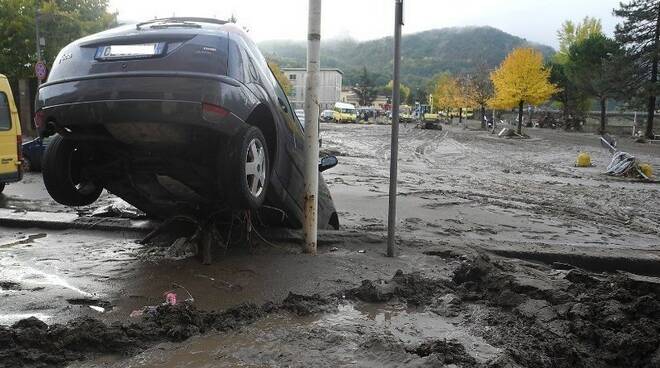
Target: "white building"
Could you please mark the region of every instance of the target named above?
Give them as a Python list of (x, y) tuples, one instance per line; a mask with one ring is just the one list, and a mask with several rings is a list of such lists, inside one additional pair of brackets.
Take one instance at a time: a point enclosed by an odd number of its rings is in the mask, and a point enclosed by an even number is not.
[[(335, 103), (340, 101), (342, 85), (343, 74), (340, 69), (332, 68), (321, 68), (320, 79), (321, 83), (319, 92), (320, 106), (321, 111), (327, 109), (332, 109)], [(294, 109), (300, 109), (304, 108), (306, 68), (282, 68), (281, 70), (288, 79), (292, 86), (292, 91), (288, 97)]]

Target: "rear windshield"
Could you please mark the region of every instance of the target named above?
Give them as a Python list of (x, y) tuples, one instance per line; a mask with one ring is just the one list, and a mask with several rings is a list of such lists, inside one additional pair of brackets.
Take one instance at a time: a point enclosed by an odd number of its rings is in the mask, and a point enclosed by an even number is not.
[(0, 130), (5, 131), (11, 129), (11, 115), (7, 96), (4, 92), (0, 92)]

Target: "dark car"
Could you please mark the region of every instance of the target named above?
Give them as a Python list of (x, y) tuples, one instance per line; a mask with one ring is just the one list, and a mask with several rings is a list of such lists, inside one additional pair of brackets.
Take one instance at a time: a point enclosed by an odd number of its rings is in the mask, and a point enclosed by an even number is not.
[[(214, 19), (196, 18), (167, 18), (116, 28), (77, 40), (62, 49), (55, 60), (47, 82), (40, 86), (36, 103), (36, 124), (42, 137), (56, 135), (46, 151), (42, 166), (44, 182), (51, 197), (61, 204), (79, 206), (94, 203), (104, 188), (150, 215), (161, 218), (183, 213), (207, 215), (246, 209), (257, 210), (262, 220), (294, 227), (302, 226), (304, 138), (303, 128), (290, 105), (286, 95), (260, 52), (244, 31), (235, 25)], [(319, 228), (338, 228), (338, 218), (326, 184), (321, 177), (319, 181)], [(336, 159), (321, 160), (320, 172), (336, 164)]]
[(37, 172), (41, 171), (44, 153), (52, 139), (51, 137), (46, 138), (39, 137), (31, 139), (22, 144), (22, 154), (23, 172)]

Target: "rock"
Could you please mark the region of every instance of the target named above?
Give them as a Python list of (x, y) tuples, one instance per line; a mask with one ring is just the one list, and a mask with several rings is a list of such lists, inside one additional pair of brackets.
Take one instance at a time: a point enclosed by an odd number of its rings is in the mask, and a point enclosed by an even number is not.
[(536, 319), (542, 322), (548, 322), (553, 320), (557, 318), (557, 314), (552, 306), (548, 302), (544, 300), (532, 299), (528, 299), (520, 305), (515, 308), (516, 312), (525, 317), (531, 319)]
[(432, 312), (445, 317), (455, 317), (459, 315), (461, 307), (461, 299), (456, 294), (450, 293), (433, 299), (430, 308)]
[(363, 301), (368, 302), (377, 303), (389, 301), (394, 297), (394, 286), (383, 280), (378, 280), (374, 281), (368, 280), (363, 280), (361, 286), (351, 291), (352, 295)]
[(579, 283), (584, 284), (588, 286), (597, 284), (598, 280), (594, 278), (584, 271), (579, 269), (572, 269), (566, 274), (564, 278), (574, 283)]

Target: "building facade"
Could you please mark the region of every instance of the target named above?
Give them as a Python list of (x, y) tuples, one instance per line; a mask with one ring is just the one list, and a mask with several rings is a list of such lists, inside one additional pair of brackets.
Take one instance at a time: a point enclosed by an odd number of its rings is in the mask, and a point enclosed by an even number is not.
[[(335, 103), (340, 101), (343, 77), (341, 70), (333, 68), (321, 68), (320, 79), (321, 82), (319, 92), (320, 110), (332, 109)], [(288, 97), (294, 109), (304, 109), (306, 68), (282, 68), (281, 70), (288, 79), (292, 86), (292, 90)]]

